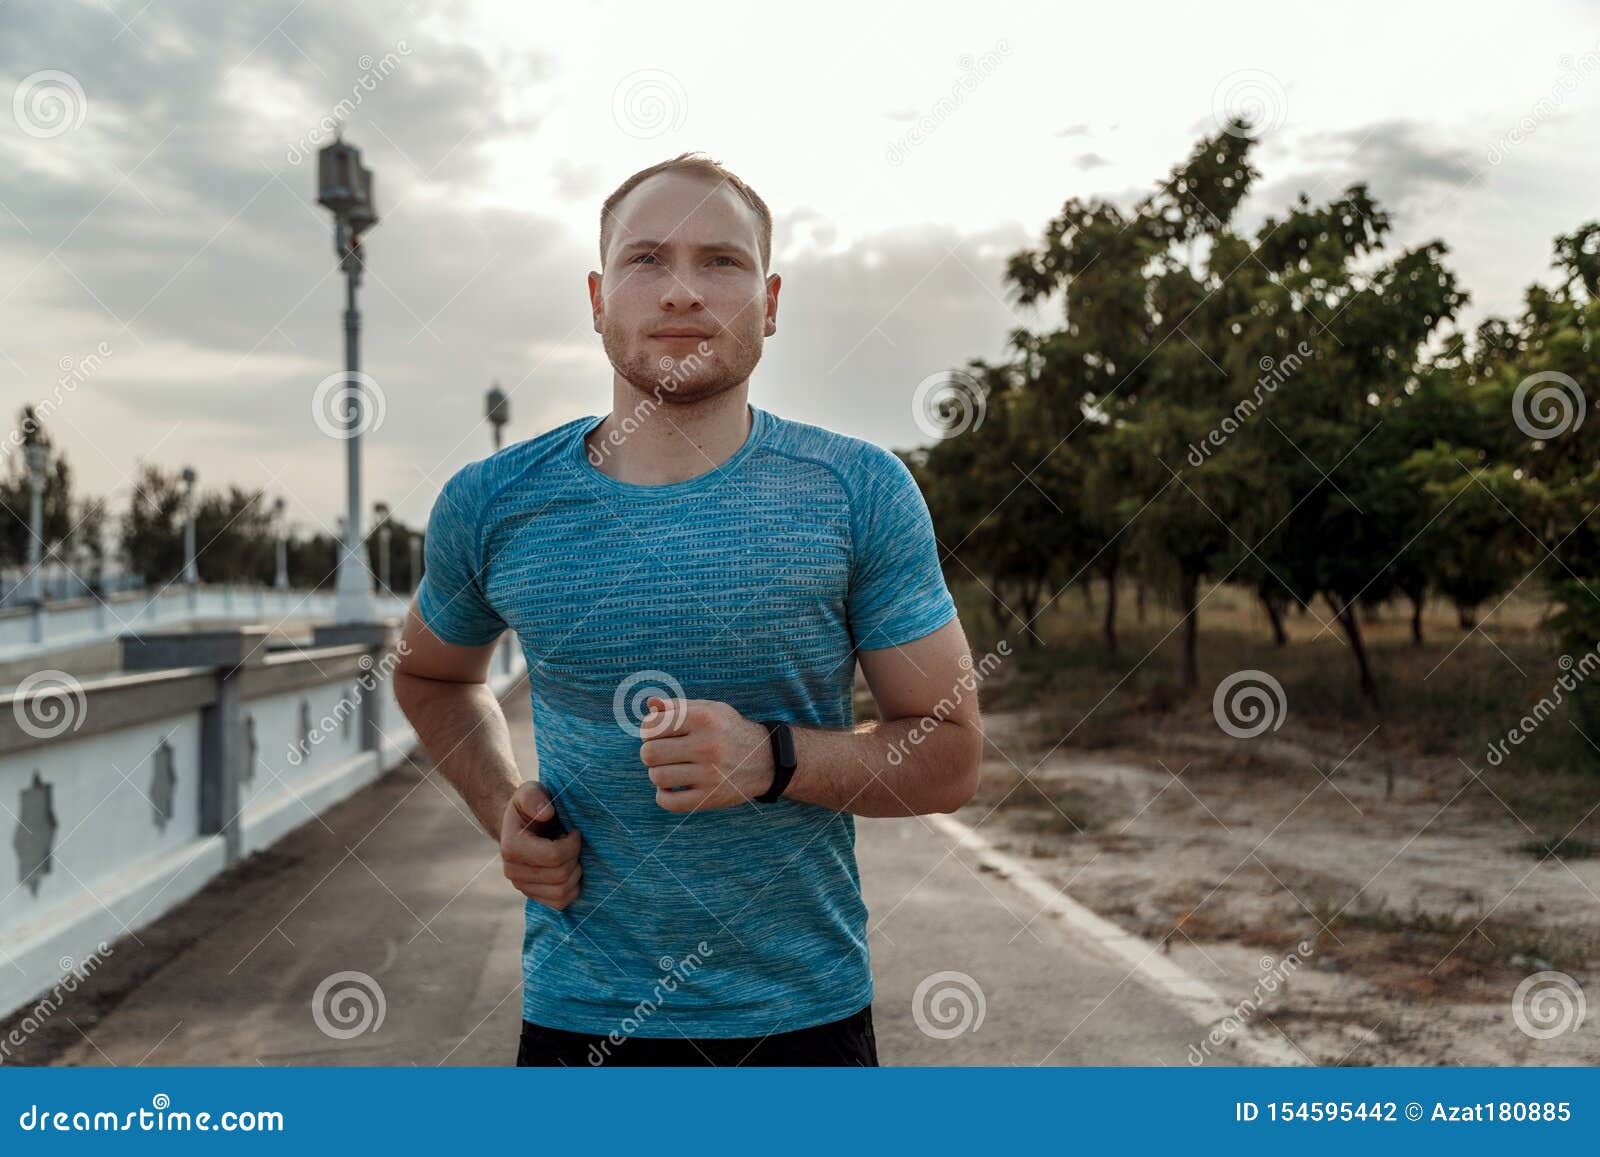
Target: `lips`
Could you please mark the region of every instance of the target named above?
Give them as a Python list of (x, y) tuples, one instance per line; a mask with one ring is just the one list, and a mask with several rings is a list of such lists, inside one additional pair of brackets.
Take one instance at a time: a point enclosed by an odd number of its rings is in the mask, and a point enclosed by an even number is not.
[(680, 339), (705, 339), (711, 337), (711, 333), (695, 330), (665, 330), (652, 333), (650, 337), (665, 339), (673, 338)]

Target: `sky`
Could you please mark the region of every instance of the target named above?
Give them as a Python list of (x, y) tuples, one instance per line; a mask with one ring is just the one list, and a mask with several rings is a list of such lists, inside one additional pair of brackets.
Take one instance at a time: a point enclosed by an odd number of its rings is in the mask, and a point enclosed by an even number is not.
[(365, 443), (365, 497), (420, 525), (446, 477), (493, 448), (482, 396), (495, 381), (511, 395), (510, 440), (610, 408), (611, 372), (590, 321), (584, 276), (597, 266), (598, 207), (631, 172), (689, 149), (707, 152), (756, 188), (775, 213), (773, 270), (784, 277), (777, 328), (750, 383), (754, 404), (899, 449), (922, 443), (911, 396), (928, 375), (1004, 354), (1010, 331), (1059, 325), (1059, 305), (1013, 306), (1000, 276), (1006, 256), (1033, 243), (1067, 197), (1106, 196), (1130, 205), (1233, 111), (1256, 117), (1260, 181), (1241, 213), (1245, 228), (1283, 210), (1300, 191), (1324, 201), (1362, 179), (1394, 217), (1393, 249), (1441, 238), (1472, 301), (1466, 320), (1515, 311), (1527, 284), (1548, 277), (1552, 238), (1600, 215), (1600, 8), (1588, 3), (1266, 4), (856, 3), (662, 5), (401, 0), (0, 0), (0, 202), (0, 393), (10, 425), (22, 405), (50, 400), (48, 426), (88, 491), (123, 504), (140, 459), (285, 498), (296, 531), (331, 530), (344, 504), (344, 447), (316, 412), (317, 384), (342, 368), (342, 291), (327, 214), (315, 204), (315, 156), (336, 120), (374, 173), (381, 222), (365, 243), (363, 364), (382, 400)]

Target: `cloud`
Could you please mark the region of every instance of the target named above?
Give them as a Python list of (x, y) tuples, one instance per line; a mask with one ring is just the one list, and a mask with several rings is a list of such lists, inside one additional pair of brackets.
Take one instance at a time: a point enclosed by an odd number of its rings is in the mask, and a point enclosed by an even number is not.
[[(60, 409), (60, 424), (86, 487), (109, 493), (143, 452), (167, 465), (191, 460), (208, 480), (258, 486), (276, 471), (302, 522), (330, 521), (342, 502), (342, 448), (316, 433), (309, 402), (318, 382), (341, 367), (343, 290), (327, 215), (314, 204), (314, 158), (329, 118), (343, 120), (376, 175), (381, 222), (368, 239), (369, 271), (361, 291), (363, 367), (384, 391), (386, 420), (366, 442), (368, 492), (418, 520), (447, 472), (490, 449), (482, 394), (496, 378), (512, 393), (511, 438), (609, 407), (611, 372), (590, 321), (583, 276), (593, 267), (598, 200), (626, 173), (687, 146), (737, 151), (748, 123), (696, 123), (697, 140), (577, 139), (564, 119), (580, 106), (608, 111), (615, 81), (562, 39), (563, 66), (471, 27), (456, 4), (417, 14), (405, 0), (339, 6), (325, 0), (263, 8), (179, 0), (145, 6), (63, 1), (5, 6), (0, 75), (18, 79), (56, 68), (82, 83), (84, 123), (55, 137), (30, 136), (0, 112), (0, 382), (7, 411), (46, 394), (62, 357), (82, 358), (103, 339), (116, 352)], [(1103, 144), (1118, 126), (1098, 121), (1028, 130), (1062, 139), (1076, 178), (1025, 173), (1014, 181), (1032, 225), (990, 225), (991, 183), (934, 169), (939, 148), (968, 149), (961, 134), (1000, 135), (1000, 106), (975, 104), (950, 121), (925, 153), (933, 218), (987, 223), (974, 229), (918, 224), (923, 212), (888, 213), (869, 183), (854, 210), (779, 133), (765, 193), (776, 189), (775, 269), (785, 277), (779, 328), (752, 380), (752, 398), (776, 411), (902, 447), (919, 440), (908, 402), (918, 380), (976, 357), (1000, 358), (1011, 329), (1057, 325), (1055, 307), (1020, 312), (1007, 301), (1000, 270), (1076, 187), (1132, 165), (1155, 179), (1192, 144), (1151, 146), (1143, 113), (1113, 148)], [(1412, 121), (1383, 120), (1366, 129), (1269, 137), (1258, 154), (1275, 177), (1250, 203), (1277, 214), (1302, 187), (1333, 197), (1351, 180), (1368, 179), (1387, 207), (1413, 210), (1450, 191), (1469, 160), (1464, 151)], [(1545, 229), (1522, 246), (1525, 269), (1544, 268), (1548, 236), (1583, 210), (1550, 210), (1532, 175), (1519, 201)], [(1487, 226), (1476, 292), (1506, 268), (1499, 216)], [(867, 97), (891, 119), (916, 117), (888, 87)], [(1127, 206), (1151, 189), (1138, 181), (1107, 194)], [(853, 213), (902, 226), (865, 233)]]
[[(9, 410), (46, 394), (62, 356), (81, 357), (103, 340), (114, 353), (62, 406), (54, 420), (88, 490), (117, 494), (141, 454), (164, 464), (194, 464), (210, 486), (231, 483), (286, 493), (299, 525), (330, 525), (343, 500), (343, 445), (318, 433), (311, 409), (317, 384), (343, 366), (343, 289), (327, 214), (315, 204), (315, 151), (326, 139), (323, 117), (342, 120), (376, 175), (380, 223), (363, 242), (369, 266), (360, 292), (362, 365), (381, 393), (383, 423), (364, 439), (367, 496), (391, 502), (400, 517), (419, 521), (450, 471), (491, 449), (482, 395), (497, 378), (511, 394), (510, 438), (525, 438), (575, 416), (609, 407), (611, 372), (590, 318), (584, 283), (596, 243), (561, 203), (543, 210), (491, 208), (475, 197), (499, 147), (528, 138), (551, 67), (539, 56), (506, 60), (430, 34), (402, 5), (307, 5), (269, 13), (183, 0), (139, 10), (123, 27), (108, 9), (66, 3), (8, 11), (0, 73), (25, 77), (47, 63), (80, 79), (88, 106), (77, 130), (41, 140), (0, 121), (0, 204), (0, 286), (9, 325), (0, 340), (0, 376)], [(806, 207), (778, 211), (777, 240), (785, 286), (780, 325), (753, 380), (753, 398), (779, 412), (899, 445), (919, 439), (908, 401), (919, 378), (977, 355), (999, 356), (1006, 333), (1019, 323), (997, 280), (1004, 256), (1027, 242), (1018, 227), (971, 236), (951, 229), (906, 227), (841, 245), (835, 221)], [(604, 183), (599, 165), (558, 155), (545, 169), (557, 199), (597, 207)], [(511, 86), (530, 115), (502, 115), (488, 95)]]
[(841, 251), (797, 255), (774, 266), (783, 277), (777, 335), (768, 339), (762, 363), (752, 376), (752, 400), (786, 415), (849, 432), (900, 448), (923, 443), (912, 416), (911, 398), (918, 381), (932, 373), (963, 366), (971, 357), (1002, 358), (1006, 334), (1019, 325), (1037, 329), (1057, 321), (1035, 309), (1021, 310), (1009, 303), (999, 277), (1005, 258), (1034, 240), (1018, 225), (972, 234), (941, 226), (923, 225), (897, 229), (863, 239)]
[(1286, 150), (1299, 171), (1264, 186), (1258, 194), (1270, 204), (1287, 203), (1304, 188), (1314, 201), (1331, 199), (1353, 183), (1366, 182), (1381, 205), (1398, 213), (1416, 215), (1445, 200), (1453, 198), (1472, 182), (1480, 167), (1478, 156), (1467, 148), (1449, 142), (1415, 121), (1387, 120), (1359, 128), (1313, 134), (1290, 143)]
[(566, 158), (556, 158), (551, 164), (551, 172), (555, 182), (558, 195), (564, 199), (578, 201), (587, 200), (602, 192), (602, 171), (599, 165), (576, 162)]
[[(182, 1), (141, 9), (125, 23), (106, 8), (62, 3), (10, 9), (0, 47), (0, 75), (27, 77), (47, 65), (74, 78), (84, 94), (82, 124), (60, 135), (29, 134), (8, 115), (0, 130), (0, 280), (9, 326), (0, 371), (9, 409), (46, 394), (60, 360), (108, 344), (116, 354), (61, 407), (59, 420), (90, 487), (110, 491), (126, 477), (141, 446), (196, 459), (209, 476), (254, 485), (266, 480), (250, 452), (305, 466), (290, 473), (306, 504), (328, 513), (338, 504), (337, 449), (316, 436), (309, 405), (315, 383), (342, 364), (339, 312), (343, 305), (328, 216), (315, 205), (314, 150), (330, 136), (325, 118), (347, 123), (376, 173), (381, 224), (369, 234), (370, 270), (361, 294), (366, 364), (388, 395), (389, 413), (372, 446), (430, 471), (456, 448), (448, 411), (469, 440), (491, 373), (527, 372), (531, 348), (554, 349), (585, 322), (577, 241), (550, 219), (454, 206), (486, 173), (493, 145), (527, 131), (530, 117), (504, 117), (486, 97), (496, 66), (472, 47), (433, 38), (401, 5), (296, 6), (287, 13)], [(538, 57), (495, 62), (532, 82), (549, 75), (549, 61)], [(580, 192), (586, 171), (557, 168), (557, 183)], [(553, 278), (577, 265), (561, 294)]]

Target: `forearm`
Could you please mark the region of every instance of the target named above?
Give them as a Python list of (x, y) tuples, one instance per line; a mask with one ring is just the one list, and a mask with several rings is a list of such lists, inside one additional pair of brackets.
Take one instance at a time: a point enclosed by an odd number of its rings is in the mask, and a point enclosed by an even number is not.
[(499, 840), (503, 816), (515, 789), (522, 779), (512, 748), (509, 727), (492, 689), (486, 683), (442, 681), (396, 672), (394, 686), (396, 700), (437, 767), (462, 798), (491, 838)]
[[(866, 817), (896, 817), (957, 810), (970, 799), (978, 783), (982, 738), (978, 726), (961, 721), (914, 718), (866, 724), (852, 732), (793, 727), (797, 768), (784, 797)], [(764, 766), (772, 767), (769, 753)]]

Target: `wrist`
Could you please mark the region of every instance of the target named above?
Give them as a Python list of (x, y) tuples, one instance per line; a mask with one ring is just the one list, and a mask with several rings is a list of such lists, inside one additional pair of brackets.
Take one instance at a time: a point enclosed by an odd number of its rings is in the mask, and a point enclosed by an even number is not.
[(797, 767), (796, 749), (792, 732), (788, 724), (782, 721), (768, 721), (761, 724), (767, 736), (767, 764), (771, 771), (767, 787), (753, 799), (759, 803), (772, 803), (783, 797), (791, 782)]
[(775, 772), (767, 728), (763, 722), (745, 717), (744, 721), (745, 733), (738, 746), (745, 754), (733, 774), (739, 791), (750, 802), (769, 789)]

